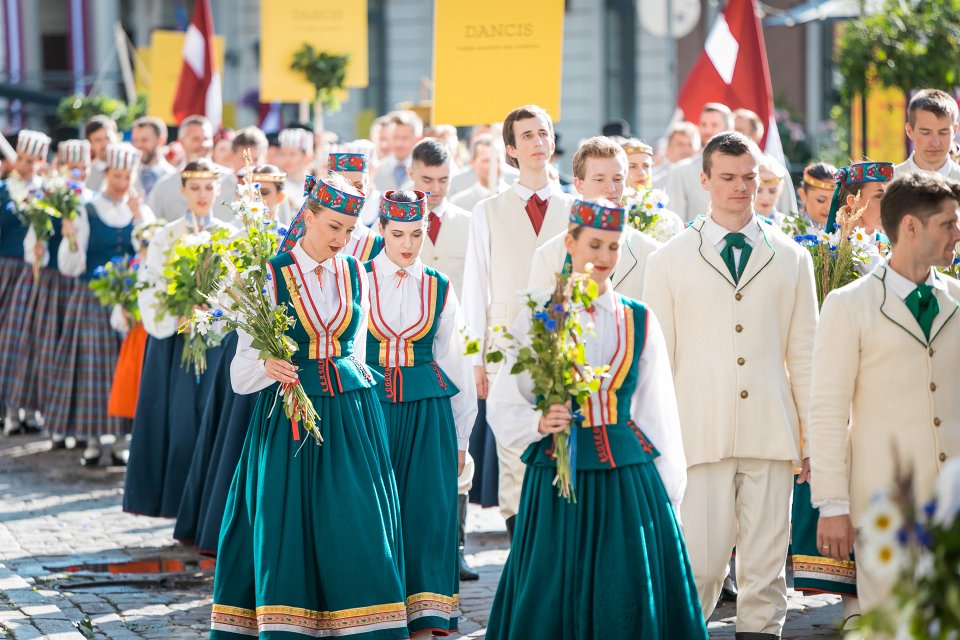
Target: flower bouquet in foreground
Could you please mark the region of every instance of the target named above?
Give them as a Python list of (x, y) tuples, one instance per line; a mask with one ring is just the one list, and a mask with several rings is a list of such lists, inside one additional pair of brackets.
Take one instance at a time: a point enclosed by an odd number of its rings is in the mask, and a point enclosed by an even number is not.
[(669, 198), (664, 190), (640, 186), (629, 196), (624, 195), (622, 205), (628, 208), (627, 223), (636, 230), (657, 237), (657, 228), (660, 222), (660, 213), (669, 202)]
[(844, 204), (837, 213), (838, 228), (832, 233), (821, 232), (814, 234), (797, 235), (793, 238), (810, 252), (813, 262), (813, 268), (819, 306), (822, 306), (824, 300), (829, 293), (850, 283), (869, 272), (881, 260), (881, 247), (874, 234), (867, 234), (863, 227), (857, 226), (862, 216), (863, 208), (857, 210)]
[[(554, 404), (562, 405), (573, 399), (579, 404), (585, 402), (590, 394), (598, 390), (607, 367), (588, 367), (582, 336), (593, 326), (581, 324), (581, 311), (589, 310), (598, 294), (598, 284), (586, 274), (574, 273), (570, 275), (558, 274), (556, 287), (546, 304), (527, 294), (526, 305), (532, 316), (528, 335), (517, 338), (501, 327), (493, 327), (509, 343), (508, 350), (515, 359), (510, 374), (526, 373), (531, 377), (538, 410), (545, 412)], [(565, 430), (553, 436), (552, 455), (556, 462), (556, 475), (554, 481), (559, 496), (570, 502), (576, 503), (574, 470), (572, 466), (571, 429), (576, 427), (569, 425)], [(504, 359), (503, 351), (495, 350), (487, 354), (487, 361), (498, 362)]]
[(865, 640), (883, 637), (894, 639), (946, 640), (960, 637), (960, 516), (960, 460), (949, 460), (941, 469), (935, 498), (920, 509), (916, 509), (912, 478), (901, 474), (892, 491), (878, 494), (870, 506), (858, 534), (863, 550), (857, 550), (857, 563), (872, 568), (875, 574), (895, 582), (890, 603), (865, 612), (857, 628), (846, 635), (848, 639)]
[[(223, 322), (228, 330), (240, 329), (252, 337), (252, 347), (258, 350), (260, 360), (277, 359), (292, 362), (292, 357), (297, 349), (296, 344), (285, 332), (296, 324), (284, 305), (272, 304), (264, 294), (270, 278), (269, 273), (255, 266), (241, 273), (228, 255), (222, 259), (227, 274), (218, 285), (214, 294), (208, 296), (209, 304), (221, 307), (213, 312), (197, 310), (196, 315), (208, 315), (211, 321)], [(301, 383), (282, 384), (278, 392), (282, 400), (285, 413), (292, 423), (295, 440), (299, 440), (298, 423), (302, 424), (319, 445), (323, 440), (318, 425), (320, 419), (312, 402), (306, 393)]]
[[(39, 244), (47, 243), (54, 234), (54, 219), (71, 220), (78, 216), (82, 207), (79, 197), (83, 187), (81, 183), (54, 176), (43, 181), (39, 190), (29, 192), (16, 212), (23, 225), (32, 229)], [(40, 263), (36, 259), (33, 264), (33, 273), (35, 282), (40, 274)], [(75, 239), (70, 238), (69, 242), (71, 251), (76, 251)]]
[(140, 318), (138, 302), (139, 290), (137, 283), (138, 261), (128, 256), (119, 256), (113, 258), (105, 264), (94, 269), (93, 277), (88, 285), (102, 305), (111, 308), (118, 304), (133, 322), (138, 322)]
[(192, 365), (198, 377), (206, 371), (206, 350), (218, 345), (221, 339), (219, 332), (209, 331), (209, 326), (195, 330), (191, 322), (195, 309), (204, 307), (207, 303), (207, 297), (226, 271), (222, 259), (228, 248), (228, 230), (220, 228), (211, 232), (203, 231), (188, 234), (178, 239), (169, 249), (163, 269), (163, 277), (168, 285), (158, 293), (161, 317), (169, 315), (183, 320), (179, 327), (179, 333), (190, 333), (184, 347), (181, 363), (185, 367)]

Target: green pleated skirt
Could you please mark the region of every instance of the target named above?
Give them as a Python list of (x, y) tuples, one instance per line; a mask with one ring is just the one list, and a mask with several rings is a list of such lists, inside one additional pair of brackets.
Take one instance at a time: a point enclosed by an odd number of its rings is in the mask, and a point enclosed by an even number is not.
[(707, 635), (696, 588), (679, 525), (654, 464), (644, 463), (607, 470), (576, 471), (577, 505), (558, 498), (553, 483), (555, 468), (548, 466), (527, 466), (513, 542), (494, 601), (486, 635), (487, 640), (515, 639), (576, 640), (623, 638), (650, 640), (707, 639)]
[(291, 424), (275, 398), (276, 384), (260, 393), (225, 507), (215, 579), (211, 638), (259, 637), (270, 639), (348, 635), (357, 640), (394, 640), (408, 637), (403, 576), (404, 569), (397, 490), (389, 459), (383, 415), (374, 389), (361, 389), (333, 397), (313, 396), (325, 442), (318, 447), (301, 428), (301, 441), (293, 440)]
[(457, 447), (456, 429), (449, 398), (428, 398), (409, 402), (382, 404), (386, 421), (390, 455), (396, 480), (401, 510), (406, 586), (406, 600), (408, 627), (411, 634), (420, 631), (431, 630), (437, 635), (447, 635), (457, 630), (459, 601)]
[(812, 506), (809, 481), (802, 484), (794, 484), (794, 493), (792, 513), (791, 547), (794, 585), (794, 589), (806, 593), (825, 593), (857, 597), (856, 580), (856, 569), (854, 561), (840, 561), (822, 556), (816, 546), (819, 510)]

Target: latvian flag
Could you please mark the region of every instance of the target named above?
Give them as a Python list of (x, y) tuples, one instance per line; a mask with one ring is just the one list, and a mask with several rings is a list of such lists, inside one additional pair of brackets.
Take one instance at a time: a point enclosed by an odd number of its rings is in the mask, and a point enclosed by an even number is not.
[(196, 0), (194, 12), (185, 37), (183, 53), (183, 62), (173, 106), (173, 114), (178, 123), (189, 115), (205, 115), (211, 122), (215, 130), (219, 129), (222, 121), (222, 102), (220, 74), (216, 68), (214, 53), (214, 29), (209, 0)]

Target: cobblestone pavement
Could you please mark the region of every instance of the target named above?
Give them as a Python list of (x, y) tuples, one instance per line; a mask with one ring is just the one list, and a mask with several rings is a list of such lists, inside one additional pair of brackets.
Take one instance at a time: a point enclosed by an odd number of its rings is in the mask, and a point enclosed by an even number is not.
[[(193, 639), (207, 636), (213, 574), (211, 562), (171, 539), (173, 521), (125, 514), (121, 511), (123, 468), (82, 469), (77, 462), (79, 451), (50, 451), (48, 442), (39, 436), (0, 437), (0, 638), (71, 640), (87, 638), (126, 640), (137, 638)], [(468, 559), (481, 575), (479, 581), (463, 583), (461, 597), (461, 638), (483, 638), (489, 610), (508, 548), (503, 522), (496, 510), (471, 508), (468, 520)], [(783, 638), (834, 638), (841, 616), (838, 598), (831, 596), (805, 598), (791, 590), (787, 627)], [(733, 605), (725, 605), (715, 613), (710, 623), (710, 638), (734, 638)]]

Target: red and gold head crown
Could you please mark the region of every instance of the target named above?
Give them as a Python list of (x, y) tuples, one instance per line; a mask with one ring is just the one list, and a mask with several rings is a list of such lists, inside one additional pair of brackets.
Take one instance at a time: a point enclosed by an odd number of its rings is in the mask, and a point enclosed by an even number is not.
[(362, 153), (333, 152), (328, 155), (328, 170), (334, 172), (360, 172), (365, 173), (368, 171), (367, 166), (366, 155)]
[(571, 209), (569, 220), (570, 224), (585, 226), (601, 230), (618, 232), (623, 230), (626, 218), (626, 211), (623, 207), (607, 206), (602, 204), (575, 200)]
[(365, 196), (345, 192), (312, 175), (308, 175), (305, 180), (304, 187), (304, 195), (314, 200), (323, 206), (339, 213), (356, 217), (364, 206)]
[(396, 191), (390, 190), (383, 194), (380, 202), (379, 211), (379, 215), (392, 221), (403, 222), (410, 222), (422, 220), (426, 212), (427, 194), (421, 191), (415, 190), (411, 191), (417, 196), (417, 200), (412, 202), (396, 202), (392, 198)]

